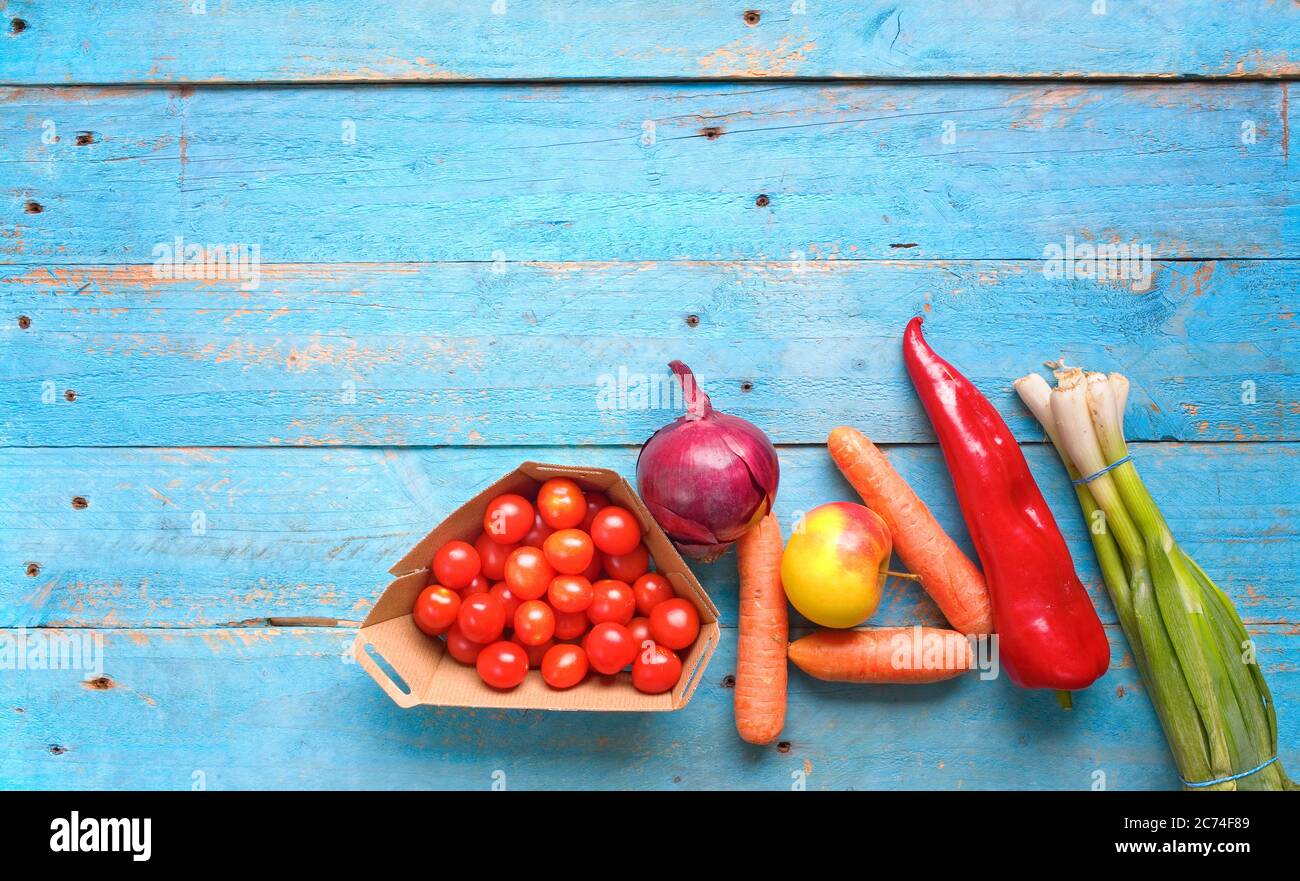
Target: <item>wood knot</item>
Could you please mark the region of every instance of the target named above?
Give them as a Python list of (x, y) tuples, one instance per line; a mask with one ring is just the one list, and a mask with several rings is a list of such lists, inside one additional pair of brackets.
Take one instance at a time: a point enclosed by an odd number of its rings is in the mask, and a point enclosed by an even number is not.
[(693, 328), (698, 326), (700, 323), (699, 315), (691, 314), (685, 317), (685, 322), (688, 326)]
[(725, 689), (734, 689), (736, 680), (733, 674), (726, 674), (722, 680), (722, 687)]
[(35, 562), (30, 562), (26, 564), (25, 570), (27, 577), (35, 577), (39, 575), (40, 569), (40, 564)]
[(10, 28), (10, 32), (15, 35), (24, 32), (28, 27), (28, 23), (22, 18), (14, 17), (16, 18), (11, 19)]
[(100, 676), (83, 682), (84, 687), (90, 690), (99, 690), (103, 691), (110, 690), (116, 687), (116, 684), (110, 677)]
[(74, 402), (77, 398), (77, 394), (73, 389), (65, 390), (64, 395), (65, 399), (69, 402)]
[(755, 200), (756, 206), (761, 208), (766, 207), (770, 204), (770, 197), (766, 194), (760, 194)]
[(25, 202), (24, 209), (25, 213), (32, 214), (38, 214), (43, 212), (44, 208), (42, 204), (34, 200), (29, 200)]
[(49, 752), (54, 755), (62, 755), (68, 751), (66, 747), (58, 744), (51, 744), (48, 748)]
[(761, 13), (757, 10), (746, 10), (742, 16), (743, 20), (747, 26), (753, 27), (760, 23), (761, 17)]
[(742, 392), (749, 392), (753, 390), (753, 382), (746, 380), (740, 383), (740, 388)]
[(81, 510), (88, 508), (88, 500), (82, 496), (74, 496), (71, 501), (72, 506), (74, 509)]
[(719, 126), (707, 126), (700, 129), (700, 134), (708, 140), (716, 140), (724, 134), (724, 129)]
[(777, 744), (776, 750), (781, 754), (789, 754), (792, 749), (792, 744), (788, 741), (782, 741)]
[(25, 315), (20, 315), (17, 320), (19, 328), (21, 329), (27, 330), (31, 325), (31, 319)]
[(78, 146), (90, 145), (95, 143), (95, 133), (88, 131), (81, 131), (76, 134), (75, 139), (75, 144)]

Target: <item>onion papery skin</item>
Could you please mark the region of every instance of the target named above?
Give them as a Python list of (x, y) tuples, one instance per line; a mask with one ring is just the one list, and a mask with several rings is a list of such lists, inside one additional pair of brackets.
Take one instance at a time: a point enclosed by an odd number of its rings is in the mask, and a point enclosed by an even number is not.
[(762, 431), (743, 418), (713, 410), (707, 395), (699, 389), (690, 370), (678, 360), (670, 365), (684, 385), (688, 413), (654, 433), (642, 448), (637, 465), (638, 491), (657, 522), (682, 553), (701, 562), (713, 561), (771, 510), (779, 480), (779, 463), (774, 446)]

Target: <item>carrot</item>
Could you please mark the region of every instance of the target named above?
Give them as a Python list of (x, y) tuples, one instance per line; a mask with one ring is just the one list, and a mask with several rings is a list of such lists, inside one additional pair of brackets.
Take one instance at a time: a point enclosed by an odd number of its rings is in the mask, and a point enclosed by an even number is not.
[(922, 586), (935, 600), (948, 621), (961, 633), (985, 635), (993, 632), (992, 614), (987, 586), (979, 570), (944, 531), (927, 507), (890, 464), (882, 452), (860, 432), (850, 427), (838, 427), (828, 437), (828, 449), (838, 468), (870, 508), (882, 517), (891, 531), (894, 547), (903, 563), (918, 577)]
[(971, 648), (967, 637), (957, 631), (917, 626), (911, 627), (872, 628), (857, 630), (821, 630), (793, 642), (788, 649), (789, 659), (804, 672), (818, 679), (829, 681), (879, 684), (907, 684), (936, 682), (952, 678), (971, 668)]
[(786, 600), (780, 575), (783, 546), (779, 523), (774, 514), (770, 513), (738, 539), (737, 548), (740, 588), (738, 653), (734, 692), (734, 707), (736, 726), (740, 737), (749, 743), (765, 744), (776, 740), (783, 726), (786, 707), (788, 622)]

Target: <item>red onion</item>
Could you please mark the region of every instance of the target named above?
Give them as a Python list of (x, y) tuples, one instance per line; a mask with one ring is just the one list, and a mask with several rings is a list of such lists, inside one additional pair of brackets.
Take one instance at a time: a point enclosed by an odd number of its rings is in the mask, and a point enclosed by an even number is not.
[(653, 516), (678, 548), (689, 557), (706, 562), (716, 559), (740, 536), (770, 512), (778, 485), (779, 467), (776, 451), (766, 435), (747, 420), (713, 410), (709, 397), (698, 386), (690, 369), (680, 361), (672, 361), (669, 366), (683, 386), (687, 413), (655, 433), (642, 447), (637, 464), (638, 490)]

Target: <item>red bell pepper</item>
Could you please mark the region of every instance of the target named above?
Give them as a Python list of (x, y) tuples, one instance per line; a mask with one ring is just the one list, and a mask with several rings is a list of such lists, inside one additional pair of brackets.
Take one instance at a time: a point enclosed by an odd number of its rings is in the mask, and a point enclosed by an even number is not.
[(938, 439), (955, 487), (962, 514), (978, 553), (990, 594), (1000, 662), (1014, 683), (1022, 687), (1073, 690), (1087, 687), (1107, 670), (1110, 652), (1107, 638), (1095, 610), (1076, 573), (1069, 550), (1014, 437), (992, 404), (964, 377), (930, 348), (921, 333), (922, 317), (911, 319), (902, 338), (905, 365)]

